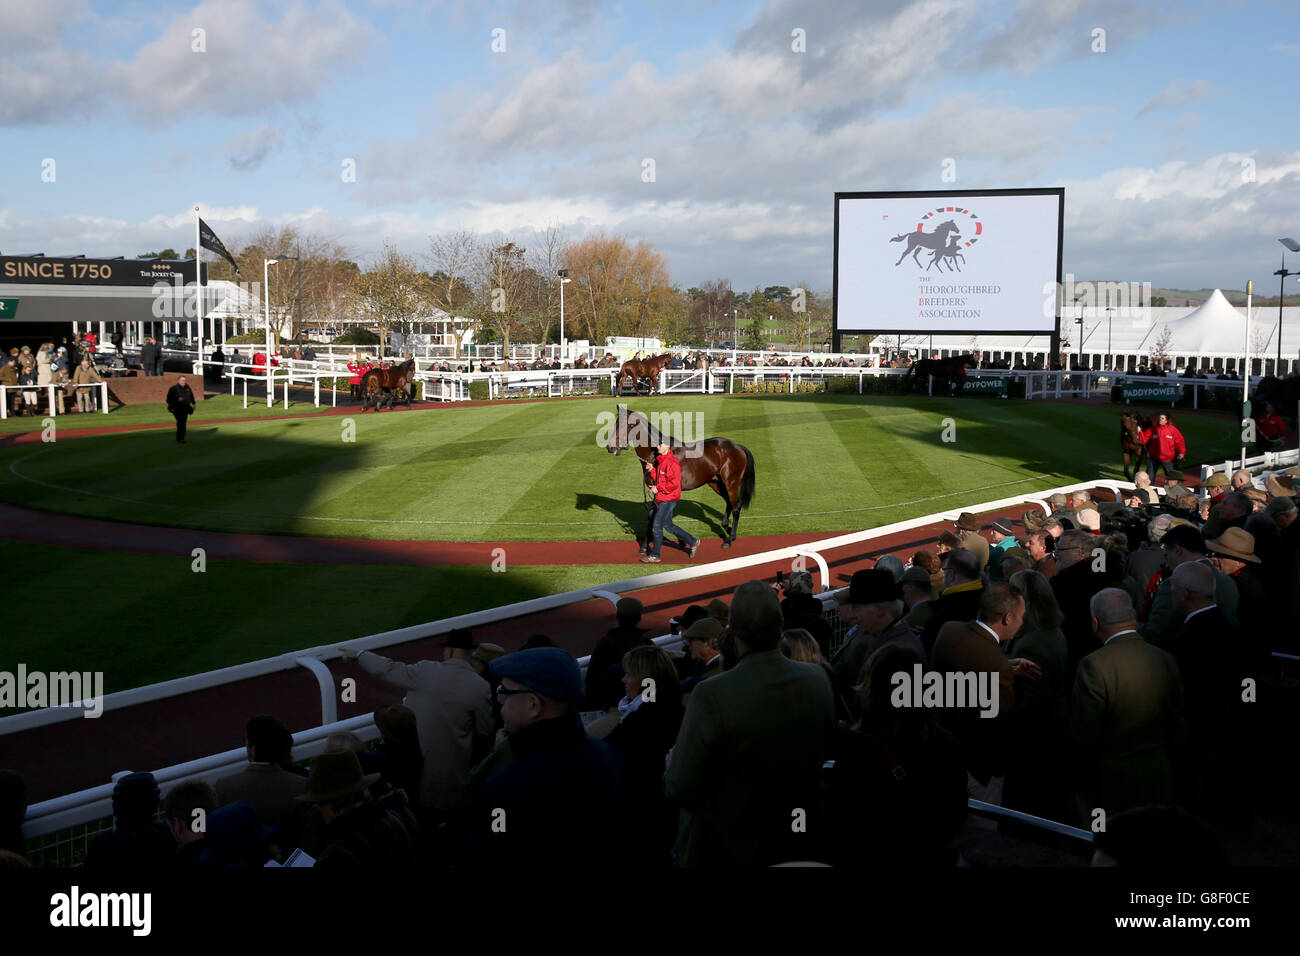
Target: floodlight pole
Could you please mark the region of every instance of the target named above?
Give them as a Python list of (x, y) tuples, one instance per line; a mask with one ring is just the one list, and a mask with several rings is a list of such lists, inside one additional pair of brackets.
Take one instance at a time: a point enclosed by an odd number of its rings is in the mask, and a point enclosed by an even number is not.
[(272, 368), (271, 361), (271, 332), (269, 316), (269, 265), (277, 263), (278, 259), (264, 259), (264, 314), (266, 334), (265, 336), (267, 353), (266, 360), (267, 378), (266, 383), (268, 403), (268, 408), (273, 402)]
[[(1300, 275), (1300, 272), (1288, 272), (1285, 267), (1285, 253), (1283, 253), (1282, 268), (1274, 273), (1279, 276), (1279, 313), (1277, 334), (1278, 338), (1277, 345), (1277, 356), (1274, 374), (1278, 379), (1282, 377), (1281, 366), (1282, 344), (1282, 325), (1284, 294), (1284, 286), (1285, 278), (1291, 275)], [(1281, 238), (1277, 240), (1287, 249), (1293, 252), (1300, 252), (1300, 244), (1291, 238)]]

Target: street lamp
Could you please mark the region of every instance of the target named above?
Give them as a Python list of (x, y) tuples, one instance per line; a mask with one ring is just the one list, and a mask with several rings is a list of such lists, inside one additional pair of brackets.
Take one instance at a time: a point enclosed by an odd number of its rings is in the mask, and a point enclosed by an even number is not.
[[(1284, 286), (1285, 278), (1291, 275), (1300, 275), (1300, 272), (1288, 272), (1285, 267), (1285, 252), (1283, 258), (1283, 268), (1273, 273), (1279, 276), (1279, 307), (1277, 357), (1274, 373), (1276, 378), (1281, 378), (1282, 326), (1282, 313), (1284, 297)], [(1294, 238), (1282, 238), (1278, 240), (1288, 250), (1294, 252), (1300, 252), (1300, 245)]]
[(1078, 317), (1075, 321), (1079, 328), (1079, 347), (1077, 363), (1079, 370), (1082, 370), (1083, 364), (1084, 321), (1083, 314), (1082, 299), (1087, 292), (1080, 292), (1076, 298), (1076, 303), (1078, 307)]
[(267, 353), (266, 361), (267, 383), (267, 394), (268, 408), (272, 404), (273, 398), (271, 372), (272, 368), (271, 361), (271, 329), (269, 315), (269, 265), (276, 264), (278, 260), (267, 258), (264, 262), (264, 316), (266, 333), (265, 338)]
[(565, 269), (561, 269), (556, 272), (560, 285), (560, 309), (561, 365), (563, 365), (567, 352), (564, 328), (564, 285), (572, 281), (568, 276), (569, 270)]
[(294, 255), (278, 254), (278, 260), (292, 260), (296, 262), (297, 282), (298, 287), (297, 294), (297, 320), (299, 344), (300, 350), (302, 346), (302, 321), (301, 298), (301, 274), (300, 243), (298, 249), (299, 255)]
[(1108, 326), (1108, 360), (1111, 364), (1111, 369), (1114, 370), (1114, 361), (1112, 339), (1112, 317), (1113, 307), (1106, 307)]

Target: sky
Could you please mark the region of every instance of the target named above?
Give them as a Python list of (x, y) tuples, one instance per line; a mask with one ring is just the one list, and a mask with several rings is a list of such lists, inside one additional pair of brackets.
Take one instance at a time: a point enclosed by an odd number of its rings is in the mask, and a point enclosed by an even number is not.
[(1300, 238), (1299, 41), (1292, 2), (1073, 0), (901, 0), (607, 3), (596, 0), (422, 4), (395, 2), (209, 0), (201, 3), (0, 0), (0, 252), (115, 256), (194, 246), (193, 206), (229, 245), (283, 224), (340, 242), (363, 267), (389, 242), (417, 258), (428, 253), (430, 235), (463, 228), (528, 244), (539, 230), (558, 225), (572, 241), (601, 231), (653, 244), (682, 288), (722, 277), (739, 289), (778, 284), (831, 288), (835, 191), (1065, 187), (1064, 271), (1080, 278), (1153, 283), (1154, 287), (1242, 289), (1253, 277), (1261, 294), (1274, 294), (1284, 235)]

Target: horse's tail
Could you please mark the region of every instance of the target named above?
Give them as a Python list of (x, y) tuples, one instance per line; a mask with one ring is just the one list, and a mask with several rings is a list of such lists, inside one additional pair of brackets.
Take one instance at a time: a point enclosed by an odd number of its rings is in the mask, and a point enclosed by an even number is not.
[(739, 504), (741, 508), (748, 508), (752, 501), (755, 489), (755, 468), (753, 455), (747, 447), (741, 446), (746, 456), (747, 464), (742, 479), (739, 495)]
[(910, 233), (904, 233), (896, 236), (890, 240), (891, 243), (905, 241)]

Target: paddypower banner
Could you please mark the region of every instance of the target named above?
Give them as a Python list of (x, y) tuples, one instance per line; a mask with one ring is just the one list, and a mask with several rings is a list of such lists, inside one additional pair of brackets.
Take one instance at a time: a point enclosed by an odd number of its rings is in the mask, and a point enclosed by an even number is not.
[(1175, 403), (1181, 396), (1181, 385), (1176, 384), (1133, 383), (1124, 382), (1121, 387), (1121, 394), (1124, 401), (1139, 400)]
[(1007, 390), (1007, 378), (1002, 376), (994, 377), (968, 377), (962, 391), (969, 393), (982, 393), (1005, 394)]

